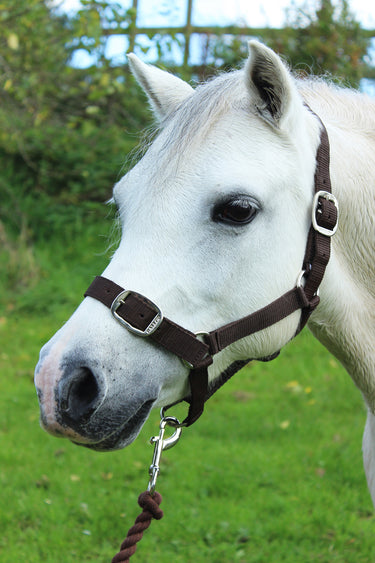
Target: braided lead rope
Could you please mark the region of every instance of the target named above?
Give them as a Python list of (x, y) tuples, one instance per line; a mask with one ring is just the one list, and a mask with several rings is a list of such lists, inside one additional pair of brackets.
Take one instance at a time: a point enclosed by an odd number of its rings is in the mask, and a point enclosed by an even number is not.
[(136, 518), (135, 523), (129, 530), (125, 539), (122, 543), (119, 551), (112, 560), (112, 563), (128, 563), (130, 558), (135, 552), (137, 547), (137, 543), (142, 539), (144, 531), (150, 526), (152, 519), (160, 520), (163, 516), (163, 511), (159, 508), (162, 498), (160, 494), (155, 491), (152, 496), (150, 492), (146, 491), (139, 496), (138, 501), (139, 506), (143, 509), (141, 514)]
[[(150, 443), (154, 445), (153, 459), (149, 469), (149, 474), (150, 478), (147, 491), (141, 493), (138, 499), (138, 504), (142, 509), (142, 513), (136, 518), (135, 523), (129, 530), (125, 539), (121, 545), (120, 550), (112, 559), (112, 563), (128, 563), (130, 558), (135, 552), (137, 547), (137, 543), (142, 539), (144, 531), (150, 526), (152, 519), (160, 520), (163, 516), (163, 511), (159, 508), (162, 498), (160, 494), (155, 491), (156, 481), (160, 471), (160, 464), (162, 452), (173, 447), (178, 441), (181, 435), (182, 430), (182, 426), (177, 418), (169, 416), (164, 416), (164, 412), (162, 408), (161, 413), (161, 419), (159, 427), (159, 435), (151, 438)], [(174, 433), (168, 438), (164, 438), (164, 434), (167, 426), (174, 428)]]

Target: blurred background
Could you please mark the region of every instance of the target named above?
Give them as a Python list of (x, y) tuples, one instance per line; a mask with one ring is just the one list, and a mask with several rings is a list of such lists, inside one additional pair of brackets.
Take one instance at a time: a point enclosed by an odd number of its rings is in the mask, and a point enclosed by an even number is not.
[[(22, 560), (32, 563), (75, 563), (79, 561), (110, 561), (138, 512), (136, 498), (146, 485), (151, 453), (147, 438), (157, 431), (158, 415), (151, 416), (138, 440), (127, 450), (100, 455), (47, 435), (38, 428), (39, 411), (32, 377), (39, 350), (76, 308), (89, 282), (106, 267), (119, 235), (112, 206), (104, 203), (110, 199), (113, 185), (137, 158), (141, 132), (152, 130), (152, 119), (145, 97), (128, 71), (126, 53), (133, 50), (144, 60), (168, 69), (194, 84), (221, 71), (241, 66), (247, 55), (247, 41), (254, 36), (277, 50), (298, 75), (322, 74), (341, 84), (375, 96), (375, 19), (372, 3), (367, 0), (120, 0), (0, 0), (0, 507), (0, 561), (6, 563)], [(166, 517), (160, 525), (155, 524), (137, 552), (138, 563), (153, 561), (208, 563), (293, 563), (310, 562), (367, 563), (375, 561), (374, 518), (361, 461), (361, 438), (365, 417), (361, 397), (339, 363), (305, 330), (274, 362), (249, 364), (208, 403), (205, 415), (163, 464), (162, 488)]]

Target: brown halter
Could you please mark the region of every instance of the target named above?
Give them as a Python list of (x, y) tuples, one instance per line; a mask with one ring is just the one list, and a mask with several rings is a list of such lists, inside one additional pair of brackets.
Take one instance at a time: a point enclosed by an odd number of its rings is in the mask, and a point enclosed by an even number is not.
[(315, 185), (312, 213), (312, 222), (309, 232), (301, 273), (295, 287), (265, 307), (241, 319), (225, 325), (213, 331), (195, 334), (168, 319), (163, 317), (161, 310), (146, 297), (133, 291), (127, 291), (110, 280), (97, 276), (84, 294), (98, 300), (109, 308), (118, 322), (133, 333), (141, 337), (148, 337), (158, 344), (179, 357), (190, 367), (189, 379), (191, 395), (187, 400), (190, 404), (188, 414), (182, 425), (189, 426), (199, 418), (203, 411), (205, 401), (239, 369), (247, 362), (236, 361), (210, 389), (208, 383), (208, 368), (213, 362), (212, 356), (236, 341), (273, 325), (301, 308), (301, 318), (296, 334), (300, 332), (307, 322), (309, 317), (319, 302), (318, 289), (324, 275), (325, 269), (330, 257), (330, 238), (336, 231), (338, 223), (338, 204), (336, 199), (331, 193), (331, 186), (329, 170), (329, 141), (325, 125), (321, 122), (320, 142), (316, 156)]

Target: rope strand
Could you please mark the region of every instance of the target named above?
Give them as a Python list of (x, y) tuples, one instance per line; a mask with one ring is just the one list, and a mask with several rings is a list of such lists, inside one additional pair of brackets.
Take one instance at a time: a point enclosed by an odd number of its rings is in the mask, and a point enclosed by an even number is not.
[(131, 556), (135, 553), (138, 542), (142, 539), (144, 531), (149, 527), (152, 519), (160, 520), (163, 516), (163, 512), (159, 507), (163, 497), (155, 491), (152, 496), (147, 490), (146, 492), (141, 493), (138, 499), (139, 506), (143, 509), (141, 514), (136, 518), (135, 523), (129, 530), (125, 539), (121, 545), (119, 553), (116, 554), (112, 560), (112, 563), (128, 563)]

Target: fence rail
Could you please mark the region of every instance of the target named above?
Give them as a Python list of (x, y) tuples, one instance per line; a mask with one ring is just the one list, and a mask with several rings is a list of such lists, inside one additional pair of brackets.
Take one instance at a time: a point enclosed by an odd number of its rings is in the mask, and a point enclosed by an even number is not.
[[(277, 38), (284, 31), (282, 28), (258, 27), (244, 27), (236, 25), (218, 26), (200, 26), (192, 25), (193, 3), (194, 0), (188, 0), (186, 14), (185, 25), (181, 26), (141, 27), (137, 27), (137, 16), (140, 0), (132, 0), (131, 23), (125, 28), (120, 26), (102, 31), (105, 36), (118, 35), (127, 35), (129, 38), (129, 43), (128, 52), (133, 52), (136, 42), (137, 35), (145, 35), (152, 37), (158, 34), (173, 35), (179, 34), (184, 36), (183, 57), (183, 66), (187, 67), (189, 63), (191, 38), (193, 34), (221, 36), (226, 35), (262, 37), (266, 35), (271, 38)], [(363, 37), (368, 38), (375, 38), (375, 29), (362, 29)]]
[[(259, 28), (241, 27), (234, 25), (226, 26), (194, 26), (160, 27), (156, 28), (150, 27), (133, 27), (124, 28), (120, 27), (103, 30), (103, 35), (107, 36), (116, 35), (129, 35), (129, 45), (128, 52), (133, 52), (137, 35), (141, 35), (154, 36), (158, 34), (173, 35), (179, 34), (184, 36), (185, 40), (183, 50), (183, 65), (188, 67), (190, 54), (190, 41), (193, 34), (220, 36), (224, 35), (249, 36), (259, 37), (267, 33), (268, 37), (278, 36), (282, 30), (275, 28)], [(371, 36), (375, 36), (375, 30)]]

